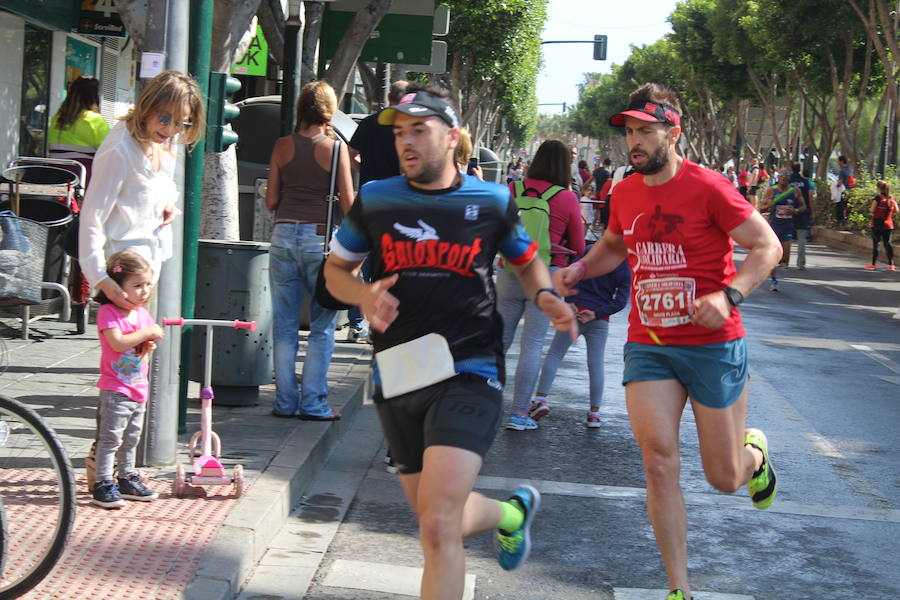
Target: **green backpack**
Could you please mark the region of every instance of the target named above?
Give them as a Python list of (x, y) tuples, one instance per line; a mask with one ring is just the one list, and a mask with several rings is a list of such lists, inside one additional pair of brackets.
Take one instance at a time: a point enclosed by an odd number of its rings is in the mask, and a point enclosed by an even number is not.
[(538, 254), (545, 264), (549, 265), (551, 256), (551, 241), (549, 228), (550, 222), (550, 212), (549, 203), (551, 199), (566, 188), (556, 185), (549, 186), (542, 194), (533, 188), (526, 188), (523, 181), (514, 181), (515, 200), (518, 207), (520, 220), (530, 238), (538, 243), (539, 247)]

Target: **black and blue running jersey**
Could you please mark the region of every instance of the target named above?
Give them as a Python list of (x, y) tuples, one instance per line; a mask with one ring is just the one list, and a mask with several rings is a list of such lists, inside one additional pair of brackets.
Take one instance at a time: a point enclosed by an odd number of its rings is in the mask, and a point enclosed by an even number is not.
[(447, 339), (458, 372), (468, 372), (503, 381), (502, 322), (495, 308), (496, 296), (492, 278), (494, 261), (498, 251), (514, 265), (526, 264), (538, 250), (519, 222), (518, 209), (507, 187), (481, 181), (471, 176), (462, 176), (454, 187), (441, 190), (421, 190), (410, 185), (404, 175), (366, 183), (332, 241), (331, 249), (339, 257), (352, 262), (360, 261), (371, 254), (372, 281), (398, 274), (400, 279), (389, 291), (399, 299), (399, 315), (385, 332), (371, 335), (376, 353), (430, 333), (438, 333)]

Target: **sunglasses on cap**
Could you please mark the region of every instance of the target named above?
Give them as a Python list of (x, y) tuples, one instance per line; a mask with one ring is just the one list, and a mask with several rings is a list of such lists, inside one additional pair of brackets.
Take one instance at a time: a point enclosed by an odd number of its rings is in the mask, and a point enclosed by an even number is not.
[(627, 117), (632, 117), (646, 122), (663, 123), (672, 126), (680, 126), (681, 119), (677, 111), (672, 107), (663, 103), (657, 103), (649, 101), (638, 101), (633, 103), (623, 111), (612, 116), (609, 120), (609, 124), (614, 127), (625, 127), (625, 122)]
[(158, 122), (161, 126), (166, 127), (174, 123), (174, 127), (178, 130), (188, 129), (192, 126), (192, 122), (188, 121), (177, 121), (172, 119), (171, 115), (165, 114), (158, 114)]

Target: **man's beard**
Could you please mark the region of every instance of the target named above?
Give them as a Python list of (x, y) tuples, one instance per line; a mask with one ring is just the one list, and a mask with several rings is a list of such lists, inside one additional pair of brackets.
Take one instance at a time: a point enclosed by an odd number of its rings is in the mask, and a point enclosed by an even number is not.
[(421, 168), (417, 174), (413, 176), (404, 172), (410, 182), (427, 185), (432, 183), (440, 178), (443, 173), (445, 165), (445, 158), (442, 158), (421, 162)]
[(640, 167), (636, 166), (629, 157), (629, 160), (634, 168), (635, 172), (644, 175), (653, 175), (658, 173), (668, 164), (669, 160), (668, 145), (660, 145), (652, 155), (648, 155), (647, 163)]

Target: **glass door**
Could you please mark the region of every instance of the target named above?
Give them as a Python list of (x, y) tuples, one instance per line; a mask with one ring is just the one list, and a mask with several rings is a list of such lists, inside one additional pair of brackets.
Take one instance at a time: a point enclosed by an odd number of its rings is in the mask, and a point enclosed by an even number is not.
[(25, 24), (22, 91), (20, 122), (19, 156), (46, 156), (46, 136), (48, 123), (51, 46), (52, 40), (50, 31), (27, 24)]

